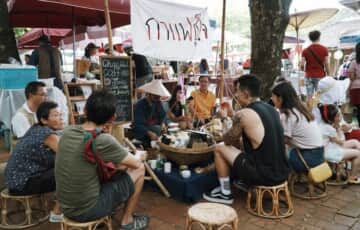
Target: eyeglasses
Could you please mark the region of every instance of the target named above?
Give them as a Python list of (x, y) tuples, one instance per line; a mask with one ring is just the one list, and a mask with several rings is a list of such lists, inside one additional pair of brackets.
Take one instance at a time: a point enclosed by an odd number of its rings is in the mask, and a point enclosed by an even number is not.
[(64, 114), (62, 113), (57, 113), (53, 114), (50, 114), (49, 117), (52, 117), (57, 118), (62, 116)]

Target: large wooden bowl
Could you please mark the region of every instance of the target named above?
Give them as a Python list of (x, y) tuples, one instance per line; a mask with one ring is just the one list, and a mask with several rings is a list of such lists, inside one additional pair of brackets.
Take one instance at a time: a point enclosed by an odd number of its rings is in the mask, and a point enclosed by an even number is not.
[(196, 163), (207, 161), (211, 160), (213, 157), (213, 153), (215, 146), (215, 144), (211, 146), (202, 148), (178, 148), (167, 145), (163, 143), (160, 143), (160, 148), (161, 152), (165, 155), (167, 159), (173, 161), (179, 165), (190, 165)]

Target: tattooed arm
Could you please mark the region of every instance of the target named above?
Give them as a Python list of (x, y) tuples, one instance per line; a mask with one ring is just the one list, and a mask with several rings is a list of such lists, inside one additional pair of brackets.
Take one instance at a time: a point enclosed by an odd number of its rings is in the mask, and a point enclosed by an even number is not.
[(242, 149), (242, 134), (241, 115), (241, 111), (238, 111), (233, 118), (233, 124), (231, 128), (228, 132), (223, 135), (223, 138), (225, 145), (231, 145), (239, 149)]

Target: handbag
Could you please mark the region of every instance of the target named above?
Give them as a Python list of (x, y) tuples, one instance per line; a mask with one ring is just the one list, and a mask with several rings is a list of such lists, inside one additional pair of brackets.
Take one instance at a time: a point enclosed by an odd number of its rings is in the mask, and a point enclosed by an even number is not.
[(117, 171), (116, 167), (115, 166), (112, 162), (104, 162), (101, 156), (97, 150), (96, 147), (95, 141), (96, 137), (102, 133), (102, 129), (98, 129), (87, 132), (86, 133), (84, 139), (85, 146), (84, 149), (85, 158), (90, 162), (96, 164), (97, 168), (97, 172), (99, 179), (100, 183), (104, 183), (108, 181)]
[(308, 171), (308, 176), (309, 180), (317, 184), (318, 183), (325, 181), (332, 176), (332, 172), (327, 162), (324, 162), (319, 165), (312, 168), (310, 168), (304, 159), (299, 149), (297, 148), (296, 150), (299, 157)]

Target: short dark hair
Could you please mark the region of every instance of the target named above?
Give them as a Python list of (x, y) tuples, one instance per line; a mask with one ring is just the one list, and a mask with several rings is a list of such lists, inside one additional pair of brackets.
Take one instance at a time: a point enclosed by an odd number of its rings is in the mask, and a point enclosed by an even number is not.
[(38, 88), (42, 87), (46, 87), (46, 84), (42, 82), (38, 81), (33, 81), (28, 83), (25, 89), (25, 93), (26, 99), (29, 99), (30, 95), (35, 95), (37, 92)]
[(319, 111), (320, 109), (321, 116), (324, 122), (330, 124), (332, 124), (334, 122), (335, 118), (339, 111), (336, 105), (332, 104), (323, 104), (319, 103), (318, 105)]
[(209, 76), (205, 75), (200, 75), (199, 78), (199, 82), (202, 78), (206, 78), (209, 79)]
[(87, 100), (85, 107), (86, 114), (87, 118), (87, 120), (93, 122), (98, 125), (100, 125), (104, 124), (109, 121), (116, 111), (116, 99), (115, 95), (111, 93), (106, 90), (97, 90), (99, 91), (94, 91)]
[(50, 43), (50, 40), (48, 36), (44, 35), (40, 36), (42, 37), (39, 37), (38, 41), (41, 42), (46, 43), (46, 44)]
[(309, 39), (313, 42), (317, 41), (318, 40), (319, 40), (321, 33), (320, 31), (316, 30), (309, 32)]
[(260, 79), (255, 76), (256, 75), (251, 74), (247, 74), (239, 77), (236, 84), (235, 85), (241, 90), (245, 90), (249, 91), (250, 95), (253, 97), (260, 97), (261, 83)]
[(48, 120), (50, 112), (50, 110), (58, 107), (58, 104), (54, 102), (50, 101), (45, 101), (40, 104), (36, 112), (36, 115), (38, 120), (38, 124), (43, 126), (44, 125), (41, 121), (41, 119), (43, 119)]

